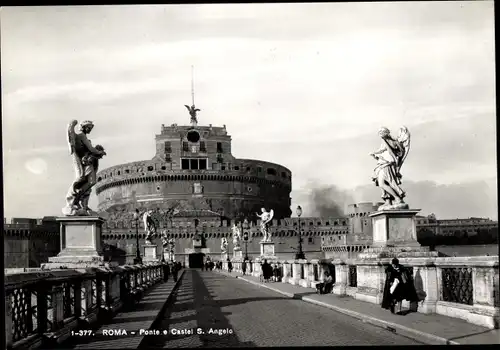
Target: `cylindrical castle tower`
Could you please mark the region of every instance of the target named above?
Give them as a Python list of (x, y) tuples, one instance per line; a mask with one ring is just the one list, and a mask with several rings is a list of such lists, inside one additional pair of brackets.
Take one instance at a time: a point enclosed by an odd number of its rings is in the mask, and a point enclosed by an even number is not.
[(255, 213), (263, 207), (268, 210), (273, 209), (275, 214), (274, 219), (290, 218), (291, 171), (285, 167), (277, 164), (257, 160), (237, 159), (231, 154), (231, 137), (227, 132), (226, 127), (199, 126), (195, 124), (188, 126), (180, 126), (173, 124), (168, 127), (162, 125), (160, 134), (156, 135), (156, 155), (150, 160), (140, 161), (114, 166), (100, 171), (97, 175), (96, 193), (99, 201), (98, 211), (107, 211), (108, 220), (118, 224), (130, 221), (136, 208), (142, 212), (147, 209), (157, 209), (161, 212), (190, 211), (197, 214), (201, 211), (216, 213), (222, 218), (241, 220), (245, 218), (256, 220)]
[(348, 207), (347, 214), (350, 219), (351, 233), (359, 235), (366, 235), (370, 240), (372, 237), (372, 223), (369, 214), (378, 210), (378, 207), (383, 203), (361, 202), (363, 203), (350, 204)]

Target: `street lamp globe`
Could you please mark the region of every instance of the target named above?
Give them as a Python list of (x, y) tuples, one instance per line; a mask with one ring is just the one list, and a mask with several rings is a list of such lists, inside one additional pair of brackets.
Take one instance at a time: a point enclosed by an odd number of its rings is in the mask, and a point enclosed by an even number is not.
[(296, 210), (297, 216), (300, 218), (302, 214), (302, 209), (300, 205), (299, 205)]

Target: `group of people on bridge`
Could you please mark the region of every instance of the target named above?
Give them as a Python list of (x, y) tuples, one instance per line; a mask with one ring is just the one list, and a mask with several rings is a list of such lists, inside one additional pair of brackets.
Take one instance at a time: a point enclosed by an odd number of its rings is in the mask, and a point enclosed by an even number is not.
[[(395, 314), (395, 308), (398, 303), (401, 312), (401, 304), (404, 299), (412, 303), (418, 302), (418, 296), (414, 284), (412, 275), (409, 269), (400, 264), (398, 259), (394, 258), (386, 269), (386, 279), (383, 292), (382, 308), (388, 309)], [(282, 279), (282, 272), (276, 263), (272, 265), (265, 259), (261, 265), (261, 274), (260, 276), (261, 282), (271, 282), (269, 281), (280, 282)], [(323, 281), (316, 285), (317, 292), (320, 294), (327, 294), (332, 292), (335, 282), (334, 277), (328, 268), (324, 273)], [(202, 268), (208, 271), (212, 271), (215, 267), (219, 271), (223, 269), (223, 261), (218, 261), (214, 262), (209, 260), (203, 264)], [(231, 273), (233, 269), (232, 262), (228, 258), (227, 263), (228, 272)], [(248, 263), (245, 262), (241, 267), (243, 275), (246, 275)]]
[(218, 260), (215, 264), (213, 261), (208, 260), (201, 266), (202, 270), (211, 271), (215, 268), (220, 269), (222, 268), (222, 263), (219, 261)]
[(279, 268), (277, 264), (272, 265), (265, 259), (261, 265), (261, 272), (262, 270), (261, 276), (264, 282), (274, 281), (275, 282), (280, 282), (282, 279), (282, 272), (280, 268)]
[[(390, 265), (385, 269), (386, 277), (383, 291), (382, 308), (390, 310), (392, 314), (395, 313), (396, 304), (399, 304), (399, 313), (401, 310), (402, 301), (406, 300), (412, 303), (417, 303), (419, 300), (414, 283), (412, 274), (409, 269), (399, 263), (398, 258), (393, 258)], [(317, 284), (316, 289), (319, 294), (327, 294), (332, 292), (335, 282), (331, 272), (327, 270), (324, 273), (324, 277), (323, 282)]]
[(168, 281), (169, 276), (171, 273), (174, 281), (175, 282), (177, 282), (178, 277), (178, 273), (181, 269), (182, 267), (182, 263), (173, 261), (163, 265), (164, 273), (164, 281)]

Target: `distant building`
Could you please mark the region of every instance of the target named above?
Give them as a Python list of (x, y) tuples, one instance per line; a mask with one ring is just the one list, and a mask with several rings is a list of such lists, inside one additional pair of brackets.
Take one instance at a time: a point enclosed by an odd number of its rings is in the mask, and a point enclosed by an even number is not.
[(6, 224), (6, 220), (4, 220), (3, 238), (4, 238), (4, 268), (37, 268), (43, 263), (48, 262), (48, 258), (57, 255), (60, 250), (60, 243), (59, 226), (54, 217), (46, 217), (42, 219), (28, 218), (13, 218), (10, 224)]
[(487, 230), (498, 229), (498, 221), (494, 221), (487, 218), (474, 218), (474, 217), (462, 219), (450, 219), (438, 220), (432, 217), (417, 216), (417, 229), (420, 231), (427, 230), (431, 232), (436, 236), (453, 236), (459, 233), (467, 233), (469, 236), (477, 234), (482, 230)]

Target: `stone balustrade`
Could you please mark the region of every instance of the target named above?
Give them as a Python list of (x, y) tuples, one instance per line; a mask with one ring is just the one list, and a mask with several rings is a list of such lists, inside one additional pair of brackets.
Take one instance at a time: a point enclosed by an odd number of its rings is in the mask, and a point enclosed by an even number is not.
[(162, 264), (153, 264), (149, 265), (121, 266), (113, 268), (105, 268), (46, 270), (6, 275), (5, 280), (5, 329), (6, 349), (34, 348), (39, 347), (50, 348), (70, 337), (71, 331), (79, 329), (86, 329), (98, 320), (109, 319), (124, 305), (134, 305), (142, 296), (144, 291), (164, 279), (164, 269)]
[[(400, 264), (410, 269), (419, 300), (418, 304), (409, 305), (407, 301), (403, 301), (403, 306), (424, 313), (434, 313), (462, 319), (468, 322), (490, 328), (498, 328), (500, 315), (499, 270), (499, 256), (476, 256), (474, 257), (433, 257), (399, 258)], [(390, 264), (391, 258), (374, 260), (364, 259), (330, 260), (331, 259), (307, 260), (270, 261), (272, 265), (276, 264), (280, 270), (281, 282), (313, 288), (324, 279), (324, 271), (330, 271), (335, 283), (332, 293), (339, 295), (347, 295), (363, 301), (380, 304), (382, 300), (385, 281), (385, 269)], [(261, 275), (261, 260), (247, 262), (247, 273), (257, 277)], [(241, 267), (244, 262), (233, 260), (233, 271), (241, 272)], [(226, 262), (224, 269), (228, 270)]]

